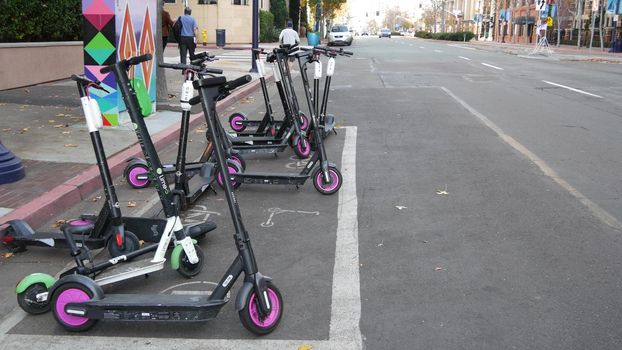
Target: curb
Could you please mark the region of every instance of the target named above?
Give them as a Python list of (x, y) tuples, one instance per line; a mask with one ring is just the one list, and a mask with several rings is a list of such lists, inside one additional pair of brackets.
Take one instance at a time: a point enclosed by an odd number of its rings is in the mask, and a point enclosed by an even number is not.
[[(1, 218), (0, 227), (9, 220), (20, 219), (25, 221), (34, 228), (40, 227), (67, 208), (78, 203), (102, 188), (98, 167), (95, 163), (81, 173), (43, 194), (39, 197), (17, 208)], [(112, 178), (122, 175), (127, 159), (142, 156), (142, 151), (137, 141), (129, 147), (109, 157), (108, 162)], [(258, 89), (261, 82), (257, 79), (240, 88), (230, 95), (217, 103), (217, 112), (221, 112)], [(181, 126), (177, 125), (151, 136), (157, 151), (177, 139)], [(196, 128), (204, 119), (203, 112), (190, 115), (190, 128)], [(274, 80), (272, 76), (267, 76), (266, 81)]]

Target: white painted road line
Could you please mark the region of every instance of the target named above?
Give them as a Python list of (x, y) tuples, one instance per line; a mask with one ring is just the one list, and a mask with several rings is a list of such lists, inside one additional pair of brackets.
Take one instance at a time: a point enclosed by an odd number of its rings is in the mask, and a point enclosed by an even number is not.
[(465, 60), (469, 61), (472, 59), (462, 56), (457, 56), (460, 58)]
[(499, 70), (503, 70), (505, 69), (489, 64), (485, 63), (481, 63), (482, 65), (493, 68)]
[(434, 51), (438, 53), (442, 53), (444, 51), (436, 49)]
[[(17, 307), (0, 321), (0, 343), (5, 348), (15, 350), (41, 348), (48, 350), (63, 350), (81, 347), (87, 342), (94, 348), (100, 350), (115, 350), (127, 348), (129, 343), (134, 350), (152, 350), (156, 347), (166, 349), (207, 349), (230, 350), (296, 349), (305, 344), (309, 345), (315, 350), (361, 350), (363, 346), (359, 323), (361, 316), (360, 281), (359, 272), (358, 211), (356, 184), (356, 155), (357, 127), (350, 126), (341, 128), (346, 130), (341, 167), (343, 185), (339, 191), (335, 259), (333, 274), (330, 327), (328, 340), (276, 340), (259, 338), (241, 339), (199, 339), (177, 338), (107, 337), (84, 335), (66, 335), (8, 334), (9, 331), (26, 317), (26, 313)], [(51, 323), (52, 314), (40, 316), (49, 318)]]
[(456, 44), (447, 44), (447, 46), (454, 47), (458, 48), (471, 50), (475, 50), (475, 48), (465, 46)]
[(576, 92), (590, 96), (598, 98), (602, 98), (604, 97), (594, 94), (581, 90), (570, 87), (563, 85), (559, 84), (544, 80), (542, 80), (542, 82), (555, 86), (563, 88)]
[(425, 49), (425, 47), (421, 46), (418, 47), (421, 49)]
[(546, 176), (550, 178), (577, 199), (581, 203), (597, 218), (607, 225), (618, 230), (622, 230), (622, 223), (613, 216), (589, 199), (566, 181), (542, 159), (532, 152), (526, 147), (512, 137), (506, 134), (503, 130), (484, 115), (476, 110), (454, 94), (448, 88), (442, 87), (440, 88), (466, 109), (486, 126), (495, 132), (501, 139), (526, 157), (540, 169)]

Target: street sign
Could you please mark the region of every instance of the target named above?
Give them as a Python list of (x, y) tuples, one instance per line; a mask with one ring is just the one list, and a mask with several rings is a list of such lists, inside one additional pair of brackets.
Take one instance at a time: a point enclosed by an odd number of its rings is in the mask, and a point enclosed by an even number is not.
[(546, 7), (546, 0), (536, 0), (536, 10), (540, 12), (544, 11)]
[(547, 19), (547, 26), (549, 27), (553, 27), (553, 18), (550, 16), (548, 16)]

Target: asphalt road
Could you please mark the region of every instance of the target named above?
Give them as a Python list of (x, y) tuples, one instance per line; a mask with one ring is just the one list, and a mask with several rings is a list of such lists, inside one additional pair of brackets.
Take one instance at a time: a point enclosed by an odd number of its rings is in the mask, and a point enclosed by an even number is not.
[[(352, 58), (338, 58), (328, 110), (345, 129), (327, 139), (329, 159), (340, 166), (345, 180), (339, 196), (320, 196), (309, 182), (301, 188), (244, 184), (237, 193), (262, 272), (274, 278), (285, 299), (285, 319), (276, 331), (262, 340), (253, 337), (241, 327), (231, 304), (225, 307), (217, 320), (200, 325), (101, 323), (89, 333), (68, 337), (53, 321), (51, 315), (6, 317), (0, 328), (7, 333), (0, 343), (13, 349), (36, 346), (66, 348), (89, 342), (102, 349), (129, 346), (136, 348), (175, 347), (204, 348), (295, 349), (306, 343), (319, 349), (617, 349), (622, 346), (620, 233), (622, 217), (620, 195), (620, 117), (622, 110), (619, 65), (538, 60), (473, 49), (468, 45), (396, 37), (389, 39), (361, 38), (348, 48), (356, 53)], [(210, 216), (220, 226), (202, 245), (207, 256), (207, 269), (192, 282), (214, 282), (232, 257), (231, 225), (222, 194), (206, 196), (186, 218), (187, 223)], [(186, 281), (169, 270), (110, 289), (126, 292), (158, 292)], [(249, 158), (249, 169), (291, 171), (300, 166), (289, 150), (276, 159), (262, 155)], [(262, 97), (258, 94), (239, 107), (249, 114), (260, 116)], [(30, 251), (28, 260), (49, 259), (58, 262), (39, 251)], [(193, 141), (192, 147), (199, 150), (202, 144)]]

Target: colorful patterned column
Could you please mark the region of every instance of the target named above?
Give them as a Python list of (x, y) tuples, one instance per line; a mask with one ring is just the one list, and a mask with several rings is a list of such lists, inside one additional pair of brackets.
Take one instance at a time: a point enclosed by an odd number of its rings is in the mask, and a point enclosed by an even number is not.
[[(82, 0), (82, 7), (84, 22), (84, 57), (85, 73), (87, 77), (101, 81), (109, 93), (94, 90), (90, 92), (98, 102), (104, 118), (104, 125), (119, 125), (120, 115), (126, 109), (117, 87), (116, 80), (113, 73), (101, 74), (100, 70), (103, 66), (112, 64), (119, 60), (142, 54), (149, 53), (155, 54), (155, 40), (156, 26), (157, 0), (132, 1), (128, 0)], [(155, 105), (156, 86), (155, 88), (156, 75), (154, 67), (155, 61), (151, 60), (131, 69), (130, 76), (137, 85), (143, 85), (146, 89), (146, 93), (151, 104)]]

